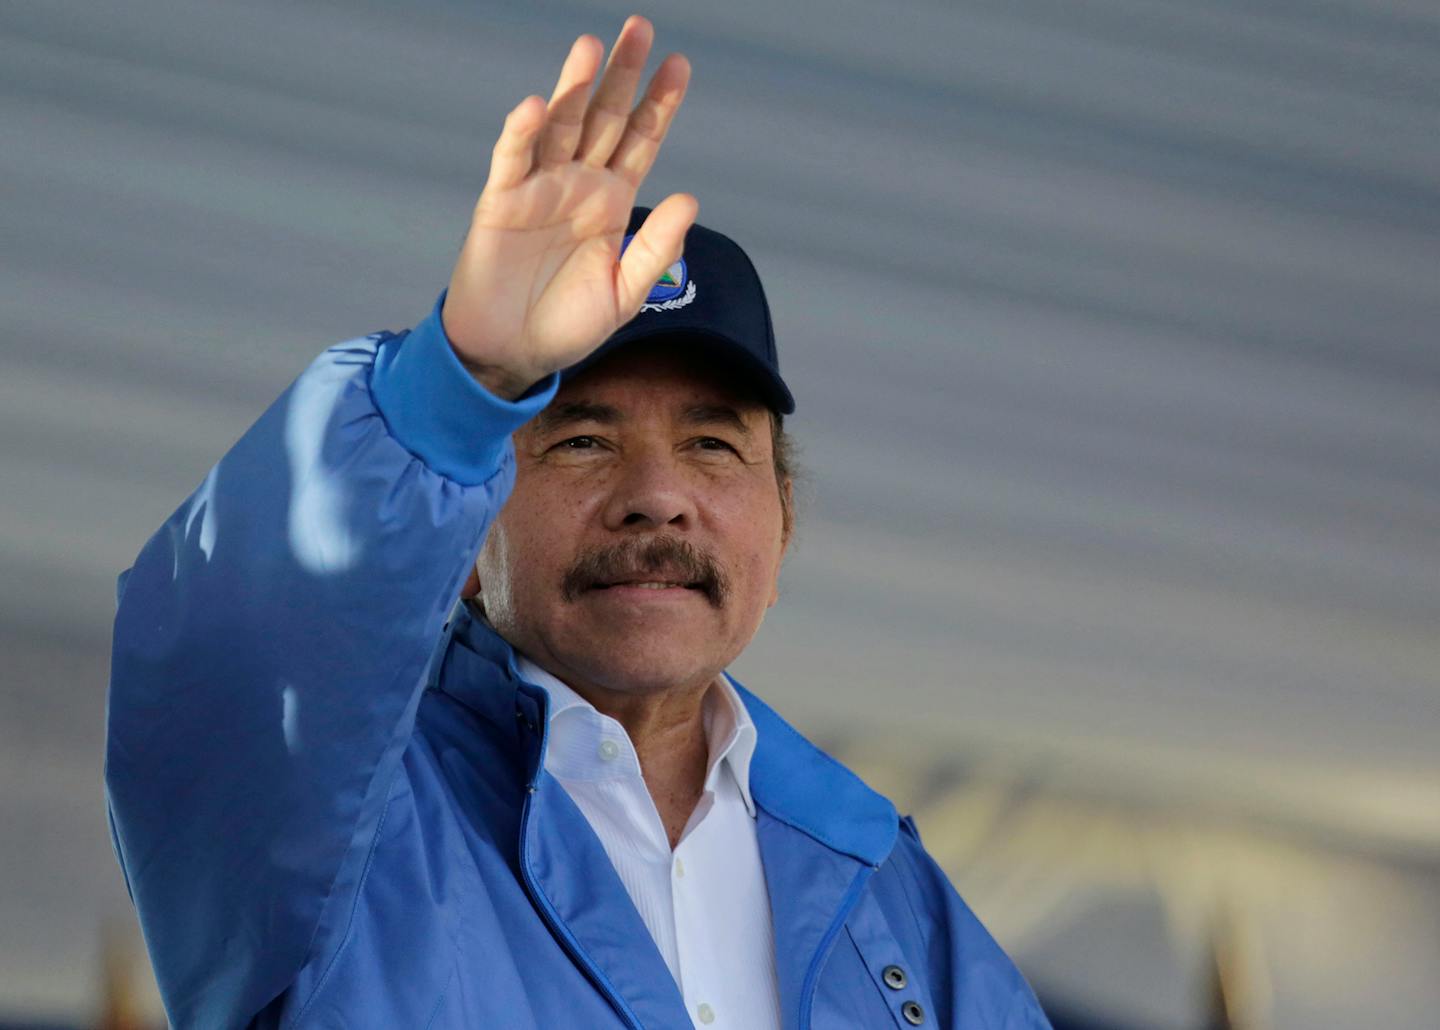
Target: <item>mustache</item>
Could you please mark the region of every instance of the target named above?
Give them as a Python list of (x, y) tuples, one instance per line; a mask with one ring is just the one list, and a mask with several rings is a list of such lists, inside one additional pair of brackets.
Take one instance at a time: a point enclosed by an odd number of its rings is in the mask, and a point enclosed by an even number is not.
[(562, 582), (562, 596), (571, 602), (588, 590), (641, 575), (663, 575), (668, 579), (678, 579), (699, 589), (714, 607), (721, 607), (729, 596), (729, 580), (720, 563), (708, 552), (684, 540), (669, 536), (658, 536), (646, 538), (635, 538), (596, 548), (581, 555), (567, 571)]

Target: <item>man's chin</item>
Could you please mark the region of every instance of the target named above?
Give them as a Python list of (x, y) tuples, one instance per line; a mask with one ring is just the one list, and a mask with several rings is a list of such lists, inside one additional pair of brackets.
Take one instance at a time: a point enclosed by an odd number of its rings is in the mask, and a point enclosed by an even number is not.
[(698, 655), (694, 635), (655, 632), (653, 626), (650, 631), (631, 632), (623, 636), (607, 635), (591, 646), (568, 647), (560, 658), (572, 675), (586, 683), (617, 693), (654, 694), (676, 689), (689, 689), (707, 685), (715, 679), (728, 662), (719, 655)]

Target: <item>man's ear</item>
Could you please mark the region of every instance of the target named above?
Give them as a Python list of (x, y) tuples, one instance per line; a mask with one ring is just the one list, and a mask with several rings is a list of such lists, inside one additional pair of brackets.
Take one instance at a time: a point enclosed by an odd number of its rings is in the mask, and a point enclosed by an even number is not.
[(780, 569), (783, 565), (784, 558), (793, 536), (794, 525), (793, 514), (794, 495), (793, 490), (793, 479), (786, 477), (782, 489), (782, 531), (780, 561), (777, 565), (775, 581), (772, 587), (772, 592), (767, 607), (772, 606), (779, 601), (779, 581)]
[(460, 593), (460, 598), (466, 600), (474, 597), (478, 595), (480, 588), (480, 582), (476, 565), (472, 564), (466, 581)]
[(792, 538), (794, 529), (794, 479), (788, 476), (784, 480), (782, 488), (782, 560)]

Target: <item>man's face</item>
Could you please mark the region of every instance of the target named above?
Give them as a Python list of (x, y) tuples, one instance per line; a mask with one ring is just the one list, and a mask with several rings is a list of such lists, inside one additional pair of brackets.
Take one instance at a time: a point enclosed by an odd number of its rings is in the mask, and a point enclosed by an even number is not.
[(515, 434), (517, 477), (514, 492), (489, 532), (477, 564), (481, 600), (491, 624), (513, 646), (574, 687), (635, 694), (706, 685), (749, 644), (767, 608), (778, 598), (778, 574), (787, 541), (773, 458), (770, 415), (700, 366), (677, 356), (677, 348), (631, 345), (565, 384), (545, 412)]

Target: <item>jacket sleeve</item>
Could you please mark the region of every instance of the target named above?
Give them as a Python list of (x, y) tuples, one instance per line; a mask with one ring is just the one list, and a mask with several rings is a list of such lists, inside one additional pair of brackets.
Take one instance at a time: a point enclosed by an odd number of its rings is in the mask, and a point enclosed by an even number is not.
[(107, 718), (106, 785), (114, 840), (171, 1021), (176, 1026), (241, 1026), (283, 991), (306, 961), (325, 905), (349, 908), (390, 781), (409, 737), (433, 649), (484, 535), (514, 481), (511, 433), (548, 403), (558, 383), (552, 376), (514, 404), (489, 395), (460, 365), (443, 334), (437, 305), (429, 317), (408, 334), (379, 334), (340, 344), (321, 355), (255, 423), (146, 545), (120, 583)]

